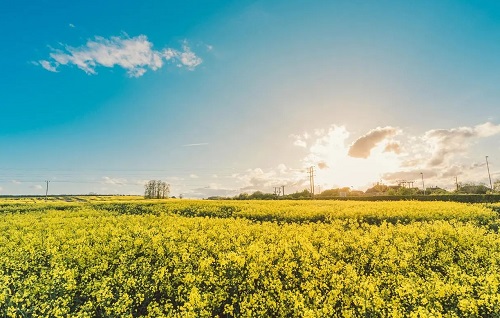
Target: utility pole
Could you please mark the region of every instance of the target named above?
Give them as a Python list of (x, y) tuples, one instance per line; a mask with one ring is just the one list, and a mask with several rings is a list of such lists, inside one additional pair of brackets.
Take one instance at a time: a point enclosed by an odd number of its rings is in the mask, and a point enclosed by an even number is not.
[(486, 162), (487, 168), (489, 179), (490, 186), (490, 190), (493, 191), (493, 188), (491, 178), (489, 167), (488, 160), (488, 156), (486, 156)]
[(311, 166), (308, 171), (310, 183), (310, 191), (312, 199), (314, 199), (314, 166)]
[(49, 186), (49, 181), (48, 180), (44, 181), (46, 182), (46, 188), (45, 201), (47, 201), (48, 192)]
[(459, 188), (457, 176), (455, 176), (456, 191), (458, 192), (459, 190)]
[(425, 190), (424, 179), (422, 171), (420, 174), (421, 174), (422, 181), (423, 193), (425, 196)]
[(281, 194), (281, 188), (283, 187), (274, 187), (274, 195), (278, 196), (278, 198)]
[(285, 187), (283, 184), (282, 189), (282, 195), (285, 196)]

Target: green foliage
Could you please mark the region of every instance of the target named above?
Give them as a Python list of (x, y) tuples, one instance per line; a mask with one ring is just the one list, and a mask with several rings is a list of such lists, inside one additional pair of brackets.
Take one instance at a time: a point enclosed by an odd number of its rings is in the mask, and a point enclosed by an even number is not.
[(491, 220), (496, 219), (497, 215), (489, 208), (482, 205), (477, 205), (448, 202), (430, 202), (408, 201), (403, 203), (397, 202), (368, 202), (321, 200), (296, 201), (290, 200), (262, 201), (217, 201), (183, 200), (164, 202), (159, 203), (152, 200), (139, 203), (135, 202), (97, 203), (89, 205), (95, 210), (104, 211), (120, 214), (132, 214), (141, 215), (145, 214), (162, 215), (178, 215), (186, 217), (212, 217), (227, 218), (231, 217), (244, 218), (259, 222), (268, 221), (286, 223), (301, 222), (331, 222), (337, 219), (350, 219), (371, 224), (380, 224), (384, 222), (395, 223), (406, 223), (436, 220), (454, 220), (474, 222), (485, 224)]
[(421, 194), (417, 195), (406, 196), (398, 195), (386, 195), (366, 196), (337, 198), (333, 197), (329, 197), (324, 199), (334, 200), (357, 201), (405, 201), (409, 200), (428, 201), (446, 201), (468, 203), (485, 203), (500, 202), (500, 194), (486, 194), (482, 195), (478, 194), (438, 194), (424, 195)]
[[(251, 194), (245, 193), (241, 193), (231, 199), (236, 200), (274, 200), (281, 199), (279, 200), (286, 199), (311, 199), (311, 193), (307, 190), (302, 190), (304, 191), (288, 194), (284, 196), (278, 196), (274, 194), (270, 193), (264, 193), (260, 191), (257, 191)], [(212, 199), (220, 199), (222, 198), (213, 197)]]
[(386, 185), (379, 183), (377, 183), (377, 184), (370, 188), (365, 191), (366, 194), (371, 195), (378, 195), (385, 194), (389, 189), (390, 188)]
[(344, 188), (339, 188), (329, 189), (322, 192), (316, 197), (330, 197), (341, 196), (341, 194), (343, 194), (348, 195), (350, 192), (351, 191), (349, 187), (342, 187)]
[(456, 191), (457, 193), (464, 194), (485, 194), (489, 193), (490, 189), (490, 188), (483, 184), (465, 183), (461, 184), (459, 184), (458, 191)]
[(309, 190), (305, 189), (303, 191), (290, 194), (285, 196), (286, 199), (310, 199), (311, 197), (311, 193)]
[(248, 196), (248, 199), (253, 200), (271, 200), (276, 199), (277, 196), (273, 194), (269, 193), (264, 193), (260, 191), (257, 191)]
[(500, 193), (500, 179), (496, 180), (493, 184), (493, 188), (495, 192)]
[(391, 188), (387, 191), (387, 195), (402, 196), (411, 196), (419, 194), (419, 189), (413, 188), (399, 187), (397, 188)]
[(449, 194), (451, 193), (446, 190), (438, 187), (431, 187), (426, 189), (426, 194), (431, 195), (444, 195)]

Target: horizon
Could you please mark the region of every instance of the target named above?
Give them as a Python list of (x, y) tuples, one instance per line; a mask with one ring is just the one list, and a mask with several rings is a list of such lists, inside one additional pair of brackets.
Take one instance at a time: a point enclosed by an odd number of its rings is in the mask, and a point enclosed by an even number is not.
[(49, 180), (49, 193), (143, 195), (145, 182), (154, 179), (169, 182), (171, 195), (194, 199), (257, 192), (272, 193), (274, 187), (285, 186), (287, 194), (309, 189), (308, 168), (315, 166), (315, 184), (323, 190), (347, 187), (364, 191), (379, 181), (391, 186), (401, 179), (419, 183), (423, 175), (426, 187), (455, 188), (455, 181), (488, 184), (500, 178), (500, 92), (496, 87), (500, 77), (500, 4), (493, 1), (421, 1), (417, 3), (390, 1), (382, 3), (337, 1), (312, 3), (301, 1), (214, 1), (207, 4), (197, 1), (152, 1), (145, 4), (137, 1), (70, 3), (27, 1), (0, 4), (0, 31), (5, 44), (1, 49), (0, 104), (0, 195), (44, 195)]

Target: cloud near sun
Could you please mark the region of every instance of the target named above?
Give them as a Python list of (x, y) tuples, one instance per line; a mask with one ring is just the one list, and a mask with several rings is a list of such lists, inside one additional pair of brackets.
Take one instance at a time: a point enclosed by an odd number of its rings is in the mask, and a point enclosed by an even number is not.
[[(379, 127), (370, 131), (365, 135), (361, 137), (354, 142), (350, 148), (348, 153), (350, 157), (363, 158), (368, 158), (372, 149), (378, 145), (381, 142), (397, 134), (397, 129), (392, 127), (387, 127), (381, 128)], [(397, 143), (391, 143), (386, 145), (385, 150), (387, 151), (391, 151), (394, 149), (398, 149), (399, 147)]]
[(351, 133), (343, 126), (332, 125), (328, 130), (317, 130), (313, 133), (305, 133), (301, 135), (291, 135), (296, 146), (306, 148), (308, 152), (303, 160), (304, 166), (317, 166), (317, 182), (327, 186), (352, 186), (364, 187), (380, 180), (392, 183), (400, 179), (416, 180), (420, 178), (422, 172), (434, 185), (449, 184), (446, 179), (459, 175), (463, 181), (470, 180), (481, 180), (484, 168), (481, 162), (485, 156), (474, 156), (470, 153), (472, 145), (492, 136), (500, 134), (500, 126), (488, 122), (471, 127), (460, 127), (448, 129), (435, 129), (425, 132), (419, 136), (412, 136), (397, 128), (388, 126), (375, 128), (350, 142)]
[(92, 40), (88, 40), (85, 45), (78, 47), (72, 47), (68, 45), (62, 45), (64, 49), (52, 49), (48, 60), (40, 60), (34, 64), (39, 65), (45, 69), (52, 72), (58, 72), (61, 66), (66, 66), (73, 65), (82, 70), (88, 74), (97, 74), (96, 68), (100, 66), (110, 68), (118, 66), (126, 70), (129, 77), (140, 77), (149, 69), (155, 71), (162, 67), (167, 62), (172, 63), (178, 67), (186, 68), (189, 70), (193, 70), (202, 63), (202, 59), (193, 52), (185, 40), (182, 45), (182, 50), (178, 50), (171, 48), (165, 48), (159, 51), (153, 49), (153, 43), (149, 41), (146, 35), (141, 35), (134, 37), (130, 37), (126, 34), (107, 38), (97, 36)]

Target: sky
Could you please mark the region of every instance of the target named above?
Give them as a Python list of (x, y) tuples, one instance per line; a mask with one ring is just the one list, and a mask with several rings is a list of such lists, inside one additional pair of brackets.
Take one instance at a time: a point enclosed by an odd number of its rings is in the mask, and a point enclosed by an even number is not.
[(285, 186), (285, 194), (309, 188), (308, 168), (314, 166), (316, 191), (345, 186), (364, 190), (380, 181), (391, 186), (400, 180), (415, 181), (415, 186), (455, 188), (455, 181), (489, 184), (486, 155), (492, 181), (500, 179), (500, 7), (499, 1), (193, 1), (93, 1), (9, 0), (0, 2), (0, 189), (0, 194), (44, 194), (49, 185), (49, 194), (142, 194), (147, 180), (160, 179), (171, 184), (171, 195), (196, 198), (258, 191), (273, 192), (275, 187)]

